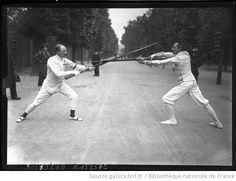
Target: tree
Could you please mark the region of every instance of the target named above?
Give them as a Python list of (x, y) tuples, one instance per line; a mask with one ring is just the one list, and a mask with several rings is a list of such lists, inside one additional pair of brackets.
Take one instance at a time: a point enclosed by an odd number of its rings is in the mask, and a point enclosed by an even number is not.
[(18, 69), (19, 68), (17, 63), (16, 60), (17, 54), (16, 45), (17, 41), (16, 34), (18, 30), (19, 26), (21, 22), (21, 18), (25, 15), (26, 11), (26, 9), (25, 8), (17, 7), (10, 7), (8, 8), (7, 9), (7, 41), (9, 48), (10, 48), (15, 61), (14, 63), (16, 68)]
[(103, 50), (107, 55), (116, 52), (118, 40), (111, 26), (111, 21), (109, 18), (108, 9), (86, 8), (27, 8), (27, 11), (23, 17), (22, 15), (21, 22), (19, 25), (19, 31), (25, 35), (31, 38), (38, 37), (42, 43), (47, 35), (52, 35), (56, 37), (56, 40), (66, 45), (72, 47), (72, 58), (74, 58), (75, 48), (78, 47), (82, 47), (87, 49), (91, 52), (99, 48)]
[(108, 9), (96, 9), (95, 16), (96, 16), (95, 23), (95, 27), (94, 25), (95, 30), (94, 35), (92, 50), (94, 51), (98, 50), (103, 52), (103, 56), (109, 56), (113, 55), (117, 52), (118, 46), (118, 40), (116, 36), (114, 31), (111, 26), (111, 21), (109, 18), (109, 16)]
[[(216, 57), (224, 57), (224, 60), (220, 58), (218, 59), (214, 59), (210, 62), (220, 65), (218, 71), (221, 71), (223, 64), (226, 71), (232, 48), (232, 8), (217, 8), (213, 7), (211, 8), (157, 8), (149, 9), (147, 13), (141, 17), (138, 17), (134, 20), (129, 22), (125, 28), (125, 32), (121, 41), (125, 47), (125, 51), (129, 51), (145, 43), (147, 44), (156, 41), (160, 42), (158, 46), (145, 50), (145, 54), (151, 54), (160, 51), (170, 51), (170, 48), (175, 41), (179, 41), (184, 42), (186, 51), (190, 51), (194, 47), (198, 47), (199, 51), (199, 57), (203, 63), (210, 63), (208, 58), (212, 54)], [(223, 46), (221, 50), (222, 54), (216, 55), (214, 52), (214, 40), (215, 32), (222, 32), (222, 38)], [(221, 76), (221, 73), (217, 74)]]

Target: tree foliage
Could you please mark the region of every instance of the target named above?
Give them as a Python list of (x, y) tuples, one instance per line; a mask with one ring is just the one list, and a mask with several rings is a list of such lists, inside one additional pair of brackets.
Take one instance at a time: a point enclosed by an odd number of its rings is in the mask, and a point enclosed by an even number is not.
[(228, 42), (222, 50), (227, 55), (229, 55), (229, 50), (232, 49), (232, 9), (228, 8), (153, 8), (155, 9), (150, 9), (142, 16), (138, 17), (134, 20), (129, 22), (125, 29), (125, 33), (122, 38), (122, 44), (124, 44), (126, 52), (139, 48), (143, 46), (151, 43), (157, 41), (159, 42), (158, 46), (149, 49), (140, 53), (144, 55), (149, 55), (156, 52), (161, 51), (170, 51), (172, 46), (175, 41), (179, 41), (184, 42), (186, 51), (190, 51), (193, 47), (198, 47), (200, 56), (203, 62), (208, 62), (208, 57), (212, 57), (212, 63), (219, 63), (213, 58), (215, 54), (214, 51), (214, 40), (215, 32), (222, 32), (224, 41)]
[(14, 35), (17, 31), (19, 28), (19, 26), (18, 26), (21, 22), (22, 17), (23, 17), (26, 12), (26, 9), (22, 8), (14, 7), (10, 8), (7, 8), (7, 24), (8, 30), (7, 28), (8, 35), (7, 33), (8, 40), (9, 42), (15, 38)]
[(92, 42), (92, 48), (93, 50), (102, 51), (104, 54), (105, 55), (109, 56), (115, 54), (118, 48), (118, 40), (116, 36), (114, 31), (111, 26), (111, 21), (109, 18), (109, 16), (108, 9), (94, 9), (94, 13), (95, 19), (94, 27), (92, 29), (94, 30), (94, 34)]
[[(43, 37), (51, 35), (55, 36), (58, 41), (68, 46), (72, 46), (74, 48), (79, 47), (86, 48), (92, 52), (96, 50), (104, 51), (105, 55), (110, 55), (116, 53), (118, 40), (111, 26), (111, 21), (108, 14), (108, 9), (86, 8), (34, 8), (25, 8), (25, 12), (18, 16), (20, 20), (17, 23), (17, 31), (22, 33), (27, 36), (31, 38), (37, 37)], [(10, 12), (15, 12), (15, 9), (9, 8), (8, 14), (13, 14)]]

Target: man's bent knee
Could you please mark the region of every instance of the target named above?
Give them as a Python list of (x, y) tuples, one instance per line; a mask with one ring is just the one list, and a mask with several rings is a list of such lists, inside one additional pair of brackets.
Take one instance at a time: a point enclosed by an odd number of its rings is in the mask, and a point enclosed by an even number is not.
[(36, 107), (40, 105), (42, 103), (37, 102), (33, 102), (31, 105), (32, 107)]
[(206, 109), (208, 109), (210, 107), (211, 107), (209, 103), (207, 103), (202, 106)]
[(165, 94), (162, 98), (162, 99), (165, 105), (166, 104), (173, 105), (174, 103), (174, 101), (171, 101)]
[(78, 99), (78, 95), (76, 94), (74, 94), (72, 98), (72, 100), (77, 101)]

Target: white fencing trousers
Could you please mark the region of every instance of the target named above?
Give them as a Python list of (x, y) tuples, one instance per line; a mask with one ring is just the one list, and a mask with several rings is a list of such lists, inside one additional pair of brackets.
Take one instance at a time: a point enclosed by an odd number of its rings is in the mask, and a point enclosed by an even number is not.
[(163, 96), (163, 100), (165, 103), (173, 105), (174, 103), (186, 93), (188, 93), (192, 98), (199, 106), (204, 107), (208, 105), (209, 103), (209, 101), (203, 97), (203, 96), (196, 82), (197, 81), (184, 81), (182, 82), (173, 88), (169, 91)]
[(26, 110), (25, 112), (28, 113), (32, 112), (33, 110), (48, 99), (49, 97), (58, 92), (62, 94), (71, 99), (71, 110), (75, 110), (77, 99), (78, 101), (78, 96), (76, 92), (68, 85), (65, 83), (64, 83), (54, 92), (56, 93), (50, 93), (43, 87), (41, 88), (33, 102)]

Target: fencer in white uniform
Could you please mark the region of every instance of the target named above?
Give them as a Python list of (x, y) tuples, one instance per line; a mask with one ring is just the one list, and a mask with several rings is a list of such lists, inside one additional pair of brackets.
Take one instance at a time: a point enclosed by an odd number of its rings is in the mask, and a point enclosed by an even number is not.
[[(73, 62), (66, 58), (67, 52), (67, 50), (65, 46), (61, 44), (57, 44), (55, 48), (56, 54), (48, 59), (47, 66), (47, 75), (40, 90), (32, 103), (27, 107), (25, 111), (16, 121), (16, 122), (20, 122), (24, 120), (27, 115), (31, 112), (37, 107), (44, 102), (51, 96), (57, 92), (62, 94), (71, 99), (70, 108), (70, 115), (68, 119), (81, 121), (83, 119), (78, 117), (75, 113), (76, 104), (78, 97), (77, 93), (64, 81), (66, 76), (71, 75), (71, 74), (78, 75), (82, 72), (87, 70), (91, 68), (86, 67), (83, 65), (79, 65)], [(66, 66), (72, 69), (74, 70), (69, 71), (65, 71)]]
[(151, 55), (151, 60), (155, 57), (163, 57), (167, 58), (163, 60), (158, 60), (144, 61), (145, 64), (150, 65), (155, 65), (171, 63), (175, 66), (175, 71), (178, 75), (177, 80), (177, 85), (169, 91), (163, 96), (163, 100), (165, 104), (165, 106), (169, 113), (169, 119), (160, 123), (170, 125), (175, 125), (177, 124), (177, 120), (174, 113), (174, 109), (173, 106), (177, 100), (183, 96), (184, 94), (188, 93), (197, 104), (202, 107), (206, 109), (210, 116), (213, 118), (214, 122), (209, 123), (210, 125), (215, 127), (218, 128), (223, 128), (222, 124), (219, 120), (214, 110), (210, 105), (208, 99), (204, 98), (196, 82), (196, 80), (191, 71), (191, 62), (189, 53), (186, 51), (182, 51), (182, 47), (180, 43), (176, 42), (173, 46), (172, 51), (174, 52), (160, 52), (156, 54)]

